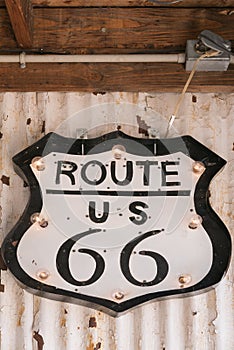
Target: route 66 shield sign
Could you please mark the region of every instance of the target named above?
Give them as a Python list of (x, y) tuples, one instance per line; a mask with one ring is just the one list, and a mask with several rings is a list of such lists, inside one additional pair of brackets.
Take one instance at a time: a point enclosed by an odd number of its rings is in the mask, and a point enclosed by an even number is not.
[(231, 240), (226, 227), (209, 205), (209, 185), (212, 178), (226, 164), (223, 159), (189, 136), (165, 140), (132, 138), (119, 130), (95, 139), (75, 139), (67, 138), (51, 133), (18, 154), (13, 159), (17, 171), (30, 186), (30, 200), (21, 218), (3, 242), (2, 251), (4, 259), (9, 269), (24, 288), (37, 295), (87, 306), (115, 315), (152, 300), (172, 296), (189, 295), (206, 290), (220, 281), (228, 268), (231, 252)]

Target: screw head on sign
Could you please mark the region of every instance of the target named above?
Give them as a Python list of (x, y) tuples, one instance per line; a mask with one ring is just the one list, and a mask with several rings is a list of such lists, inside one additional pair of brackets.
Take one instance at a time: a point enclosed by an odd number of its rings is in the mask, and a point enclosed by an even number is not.
[(45, 164), (43, 158), (39, 156), (35, 157), (34, 157), (31, 162), (32, 167), (36, 169), (38, 171), (43, 171), (45, 168)]

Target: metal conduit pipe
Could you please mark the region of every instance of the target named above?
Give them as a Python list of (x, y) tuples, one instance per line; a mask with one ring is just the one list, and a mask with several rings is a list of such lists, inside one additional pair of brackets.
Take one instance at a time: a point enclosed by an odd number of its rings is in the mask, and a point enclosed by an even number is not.
[[(186, 53), (170, 54), (105, 54), (81, 55), (44, 54), (27, 54), (23, 52), (17, 55), (0, 55), (0, 63), (18, 63), (20, 66), (20, 68), (26, 68), (27, 63), (148, 63), (175, 63), (182, 64), (186, 63), (185, 71), (191, 71), (196, 59), (197, 58), (193, 58), (190, 62)], [(223, 56), (214, 59), (208, 58), (209, 62), (207, 66), (205, 59), (204, 64), (197, 70), (204, 71), (223, 71), (227, 70), (229, 64), (234, 64), (234, 56), (230, 54), (230, 55), (223, 58)]]
[(0, 55), (0, 63), (17, 63), (21, 64), (32, 63), (120, 63), (118, 62), (127, 63), (147, 62), (170, 63), (185, 63), (185, 53), (173, 54), (111, 54), (89, 55), (68, 55), (48, 54), (34, 55), (22, 53), (18, 55)]

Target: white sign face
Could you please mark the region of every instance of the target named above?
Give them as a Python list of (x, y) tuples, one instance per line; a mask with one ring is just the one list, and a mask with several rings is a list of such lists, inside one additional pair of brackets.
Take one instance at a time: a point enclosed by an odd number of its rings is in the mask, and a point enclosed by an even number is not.
[[(34, 188), (38, 183), (40, 194), (40, 210), (30, 213), (31, 223), (17, 242), (16, 258), (18, 266), (34, 284), (27, 287), (44, 290), (45, 295), (54, 293), (54, 299), (64, 298), (115, 314), (152, 299), (205, 289), (212, 283), (206, 279), (220, 263), (214, 261), (215, 240), (207, 232), (207, 226), (215, 214), (215, 224), (219, 230), (223, 230), (229, 252), (230, 239), (223, 224), (218, 223), (215, 213), (209, 213), (206, 195), (208, 188), (202, 186), (202, 176), (207, 183), (205, 174), (209, 165), (199, 160), (195, 160), (176, 143), (175, 152), (162, 152), (165, 148), (166, 140), (161, 147), (158, 140), (152, 140), (152, 153), (141, 140), (121, 138), (122, 133), (112, 133), (104, 142), (97, 142), (85, 153), (85, 145), (89, 140), (80, 141), (77, 146), (82, 152), (66, 151), (56, 151), (56, 147), (46, 146), (40, 158), (34, 158), (29, 167), (34, 179)], [(229, 257), (222, 257), (224, 268), (222, 276), (226, 268)], [(194, 140), (202, 149), (201, 156), (207, 149)], [(136, 149), (132, 153), (128, 151), (128, 144), (131, 144), (130, 150)], [(221, 164), (223, 160), (217, 156)], [(213, 161), (213, 166), (218, 164)]]

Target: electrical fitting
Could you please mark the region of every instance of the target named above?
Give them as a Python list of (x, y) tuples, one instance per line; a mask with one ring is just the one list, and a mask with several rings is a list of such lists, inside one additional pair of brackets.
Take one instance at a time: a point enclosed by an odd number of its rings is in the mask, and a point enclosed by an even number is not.
[[(233, 58), (231, 50), (231, 43), (229, 40), (225, 40), (220, 36), (208, 30), (205, 30), (200, 33), (197, 40), (188, 40), (186, 48), (186, 62), (185, 67), (186, 71), (192, 71), (194, 65), (199, 58), (204, 55), (198, 63), (196, 67), (196, 71), (227, 71), (230, 63), (233, 63)], [(212, 55), (209, 54), (212, 53)]]

